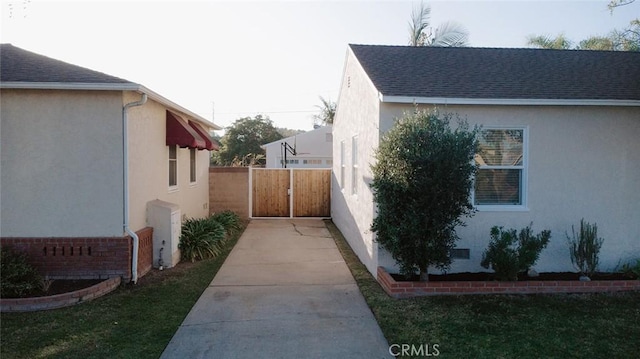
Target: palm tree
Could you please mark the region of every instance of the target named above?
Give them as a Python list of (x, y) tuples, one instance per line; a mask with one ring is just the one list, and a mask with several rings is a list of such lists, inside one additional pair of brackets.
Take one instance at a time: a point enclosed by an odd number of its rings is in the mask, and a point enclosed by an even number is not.
[(544, 35), (532, 36), (531, 34), (527, 39), (527, 45), (539, 48), (546, 49), (571, 49), (573, 43), (562, 34), (561, 34), (554, 38)]
[(313, 115), (314, 120), (321, 123), (326, 125), (333, 124), (334, 118), (335, 118), (336, 108), (337, 107), (336, 103), (325, 99), (320, 95), (320, 100), (322, 103), (322, 105), (316, 106), (320, 109), (320, 113), (316, 115)]
[(463, 46), (467, 46), (468, 42), (468, 31), (461, 25), (454, 22), (447, 22), (435, 29), (435, 32), (431, 33), (430, 22), (430, 17), (431, 7), (421, 2), (419, 6), (413, 8), (409, 25), (409, 46), (439, 46), (444, 47)]

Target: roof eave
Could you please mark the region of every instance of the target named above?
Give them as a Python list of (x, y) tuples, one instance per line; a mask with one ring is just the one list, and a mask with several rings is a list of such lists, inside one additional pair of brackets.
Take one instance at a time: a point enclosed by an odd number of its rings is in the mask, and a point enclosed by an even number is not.
[(59, 90), (78, 90), (101, 91), (135, 91), (141, 93), (146, 93), (149, 98), (168, 107), (173, 110), (180, 112), (194, 119), (199, 123), (210, 129), (219, 130), (223, 128), (204, 118), (149, 89), (141, 85), (134, 83), (75, 83), (71, 82), (67, 83), (57, 82), (0, 82), (0, 89), (26, 89)]
[(494, 105), (517, 106), (613, 106), (636, 107), (640, 106), (640, 100), (625, 100), (603, 99), (513, 99), (491, 98), (458, 98), (436, 97), (389, 96), (380, 94), (379, 98), (381, 102), (386, 103), (426, 104), (447, 105)]

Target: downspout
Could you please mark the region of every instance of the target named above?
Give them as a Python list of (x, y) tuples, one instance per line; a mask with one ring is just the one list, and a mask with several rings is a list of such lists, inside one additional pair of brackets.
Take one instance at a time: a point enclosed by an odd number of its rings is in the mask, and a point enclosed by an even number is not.
[(132, 237), (132, 261), (131, 265), (132, 271), (132, 281), (137, 284), (137, 278), (138, 280), (137, 269), (139, 238), (136, 233), (129, 228), (129, 192), (128, 169), (129, 165), (128, 150), (128, 129), (127, 112), (129, 108), (144, 105), (147, 101), (147, 94), (143, 93), (140, 101), (133, 102), (126, 104), (123, 108), (122, 122), (123, 130), (123, 218), (124, 216), (123, 225), (124, 231)]

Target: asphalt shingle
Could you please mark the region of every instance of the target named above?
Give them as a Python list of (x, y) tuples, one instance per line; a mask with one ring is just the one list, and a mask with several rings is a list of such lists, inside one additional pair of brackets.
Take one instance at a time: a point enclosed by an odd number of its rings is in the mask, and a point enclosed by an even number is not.
[(61, 83), (89, 83), (94, 84), (98, 83), (119, 84), (129, 84), (132, 82), (96, 71), (95, 71), (54, 59), (19, 48), (9, 44), (0, 44), (0, 81), (7, 82), (44, 83), (50, 82)]
[(381, 46), (377, 45), (352, 45), (351, 49), (378, 90), (385, 96), (392, 96), (494, 99), (620, 100), (640, 100), (640, 52), (526, 49), (498, 48)]

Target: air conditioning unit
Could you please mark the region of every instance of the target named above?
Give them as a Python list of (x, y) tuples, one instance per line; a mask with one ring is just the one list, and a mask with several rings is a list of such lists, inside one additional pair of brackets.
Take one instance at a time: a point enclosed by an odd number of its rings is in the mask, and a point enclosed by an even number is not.
[(149, 226), (153, 227), (153, 267), (162, 269), (165, 268), (170, 268), (176, 265), (180, 260), (180, 252), (178, 247), (181, 231), (181, 220), (180, 207), (176, 204), (171, 203), (159, 200), (149, 201), (147, 210), (148, 212), (147, 220)]

